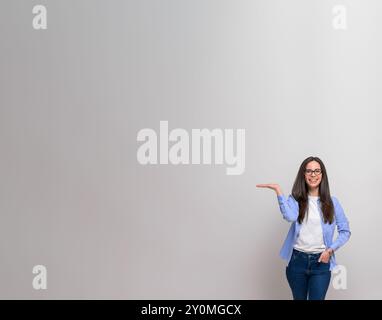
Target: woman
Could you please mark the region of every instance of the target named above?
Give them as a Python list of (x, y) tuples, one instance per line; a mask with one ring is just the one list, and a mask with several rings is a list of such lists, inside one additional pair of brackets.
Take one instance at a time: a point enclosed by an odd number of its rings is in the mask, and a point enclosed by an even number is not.
[[(257, 187), (270, 188), (276, 192), (281, 213), (287, 221), (292, 223), (280, 253), (281, 257), (287, 261), (286, 274), (288, 282), (295, 300), (324, 300), (331, 279), (331, 271), (336, 265), (334, 252), (348, 240), (351, 234), (348, 221), (338, 199), (330, 195), (327, 173), (323, 162), (317, 157), (309, 157), (302, 162), (293, 186), (292, 193), (287, 200), (278, 184), (258, 184)], [(337, 225), (338, 237), (333, 241), (335, 227)]]

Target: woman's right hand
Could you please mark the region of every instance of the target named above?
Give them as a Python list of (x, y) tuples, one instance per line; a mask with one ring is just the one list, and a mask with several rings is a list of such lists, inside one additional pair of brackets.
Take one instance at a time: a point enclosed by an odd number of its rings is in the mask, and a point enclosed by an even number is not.
[(281, 187), (280, 188), (279, 184), (275, 184), (271, 183), (272, 184), (257, 184), (256, 187), (264, 188), (268, 188), (273, 190), (275, 191), (277, 195), (281, 195), (282, 194)]

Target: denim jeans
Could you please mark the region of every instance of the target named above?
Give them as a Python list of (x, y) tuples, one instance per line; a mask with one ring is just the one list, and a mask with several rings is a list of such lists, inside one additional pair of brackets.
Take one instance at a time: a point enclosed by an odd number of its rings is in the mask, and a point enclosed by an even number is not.
[(324, 300), (331, 278), (330, 263), (318, 262), (318, 260), (321, 254), (308, 254), (294, 249), (288, 265), (286, 268), (286, 274), (289, 285), (292, 291), (294, 301), (295, 300), (306, 300), (307, 298), (310, 300)]

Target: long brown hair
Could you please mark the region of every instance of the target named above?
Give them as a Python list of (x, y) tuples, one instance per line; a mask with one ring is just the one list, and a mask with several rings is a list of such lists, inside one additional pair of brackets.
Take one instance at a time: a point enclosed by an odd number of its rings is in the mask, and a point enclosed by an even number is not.
[(325, 223), (332, 223), (334, 219), (334, 208), (330, 193), (329, 184), (326, 169), (324, 163), (317, 157), (310, 156), (304, 160), (300, 166), (299, 170), (296, 177), (292, 190), (292, 196), (298, 201), (299, 207), (299, 211), (298, 222), (301, 224), (304, 219), (307, 207), (308, 207), (308, 188), (307, 184), (305, 180), (305, 172), (306, 166), (309, 162), (314, 161), (318, 162), (320, 165), (322, 174), (321, 181), (319, 185), (319, 197), (321, 204), (321, 209), (323, 214), (323, 218)]

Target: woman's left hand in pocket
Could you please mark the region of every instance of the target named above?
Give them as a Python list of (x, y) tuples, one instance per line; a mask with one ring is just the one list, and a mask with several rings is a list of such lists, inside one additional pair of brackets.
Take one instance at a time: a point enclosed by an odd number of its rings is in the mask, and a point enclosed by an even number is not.
[(318, 260), (318, 262), (326, 263), (330, 263), (329, 262), (331, 256), (331, 252), (330, 249), (328, 250), (326, 250), (322, 252)]

